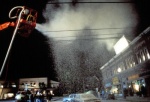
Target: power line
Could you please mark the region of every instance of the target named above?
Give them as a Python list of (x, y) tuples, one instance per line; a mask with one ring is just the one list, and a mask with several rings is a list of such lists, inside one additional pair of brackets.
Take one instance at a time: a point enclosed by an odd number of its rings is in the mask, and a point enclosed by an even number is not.
[(94, 34), (88, 35), (82, 35), (74, 36), (70, 36), (58, 37), (52, 37), (55, 38), (62, 38), (75, 37), (84, 37), (91, 36), (89, 37), (96, 36), (102, 36), (115, 35), (119, 35), (117, 36), (122, 35), (124, 34), (122, 33), (114, 33), (106, 34), (102, 33), (104, 34), (96, 34), (92, 35)]
[(108, 2), (104, 2), (106, 1), (100, 2), (80, 2), (82, 1), (78, 2), (72, 2), (74, 1), (70, 2), (61, 2), (51, 1), (46, 4), (69, 4), (76, 3), (74, 4), (81, 3), (79, 4), (83, 3), (81, 4), (89, 3), (93, 4), (102, 3), (136, 3), (132, 1), (124, 2), (114, 2), (116, 1)]
[(108, 37), (104, 38), (94, 38), (82, 39), (69, 40), (54, 40), (58, 42), (61, 41), (59, 42), (65, 41), (69, 41), (82, 40), (86, 40), (90, 41), (95, 40), (105, 40), (116, 39), (120, 39), (120, 37)]
[(81, 29), (69, 30), (60, 30), (48, 31), (42, 31), (45, 32), (66, 32), (79, 31), (92, 30), (108, 30), (108, 29), (112, 30), (117, 29), (122, 29), (133, 28), (135, 27), (126, 27), (124, 28), (104, 28), (92, 29)]

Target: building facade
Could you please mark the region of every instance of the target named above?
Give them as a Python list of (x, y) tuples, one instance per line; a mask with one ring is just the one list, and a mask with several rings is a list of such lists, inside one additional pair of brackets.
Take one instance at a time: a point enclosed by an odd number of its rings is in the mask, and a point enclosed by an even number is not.
[[(15, 97), (16, 93), (20, 92), (24, 92), (25, 91), (30, 90), (33, 95), (38, 94), (36, 93), (42, 89), (45, 90), (45, 91), (43, 91), (43, 96), (44, 94), (46, 97), (46, 93), (44, 93), (46, 91), (49, 92), (51, 95), (51, 93), (57, 95), (58, 93), (57, 91), (59, 86), (59, 82), (51, 80), (50, 80), (46, 77), (39, 77), (35, 78), (20, 78), (19, 80), (11, 81), (0, 81), (0, 99), (11, 99)], [(55, 90), (55, 93), (52, 92)]]
[(103, 83), (105, 90), (111, 93), (119, 94), (123, 94), (123, 89), (125, 86), (128, 91), (128, 95), (132, 96), (135, 95), (141, 95), (141, 87), (144, 87), (145, 89), (145, 94), (146, 96), (150, 96), (150, 44), (150, 27), (149, 27), (145, 30), (131, 42), (127, 48), (117, 55), (113, 57), (113, 58), (100, 68), (103, 78)]

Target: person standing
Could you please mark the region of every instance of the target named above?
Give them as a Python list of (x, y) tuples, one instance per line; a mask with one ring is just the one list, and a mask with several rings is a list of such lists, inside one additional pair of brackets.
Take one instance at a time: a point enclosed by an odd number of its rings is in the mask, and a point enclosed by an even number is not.
[(124, 81), (123, 86), (123, 97), (126, 98), (128, 92), (127, 91), (127, 87)]
[(105, 91), (103, 89), (101, 93), (102, 95), (102, 99), (104, 99)]
[(146, 89), (142, 84), (141, 88), (140, 92), (141, 90), (141, 94), (144, 98), (146, 95)]

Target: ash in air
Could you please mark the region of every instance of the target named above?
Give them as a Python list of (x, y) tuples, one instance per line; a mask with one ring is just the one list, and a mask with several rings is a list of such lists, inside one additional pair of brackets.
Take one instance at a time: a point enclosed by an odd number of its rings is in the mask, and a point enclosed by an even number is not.
[[(80, 66), (81, 65), (77, 62), (80, 60), (85, 60), (85, 67), (88, 67), (92, 69), (94, 67), (100, 67), (114, 55), (114, 53), (112, 54), (109, 52), (113, 52), (113, 45), (124, 35), (129, 35), (134, 37), (134, 32), (137, 28), (138, 22), (138, 15), (134, 6), (132, 3), (76, 3), (76, 5), (68, 4), (57, 4), (57, 6), (53, 4), (48, 4), (43, 12), (44, 17), (46, 18), (47, 22), (43, 24), (37, 24), (36, 29), (38, 30), (51, 39), (53, 39), (53, 53), (55, 57), (55, 62), (58, 69), (72, 66), (73, 67), (75, 68)], [(59, 2), (71, 2), (71, 0), (59, 0)], [(118, 2), (124, 2), (128, 0), (126, 0), (112, 0)], [(101, 0), (94, 0), (96, 1), (91, 0), (89, 1), (96, 2)], [(87, 2), (87, 0), (82, 0), (82, 2)], [(85, 57), (80, 57), (80, 56), (84, 56)]]

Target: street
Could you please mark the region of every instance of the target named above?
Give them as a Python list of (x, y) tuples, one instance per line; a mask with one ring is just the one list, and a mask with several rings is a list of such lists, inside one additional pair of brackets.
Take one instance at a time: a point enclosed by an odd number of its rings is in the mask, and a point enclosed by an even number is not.
[[(102, 100), (101, 98), (101, 102), (150, 102), (150, 100), (147, 98), (140, 98), (142, 99), (137, 98), (133, 99), (127, 98), (128, 99), (123, 99), (109, 100)], [(62, 102), (62, 97), (55, 97), (49, 102)]]
[[(134, 102), (132, 101), (126, 101), (114, 100), (103, 100), (100, 102)], [(61, 100), (59, 101), (50, 101), (53, 102), (63, 102)], [(139, 102), (140, 102), (140, 101), (139, 100)], [(144, 101), (143, 100), (143, 102), (144, 102)]]

